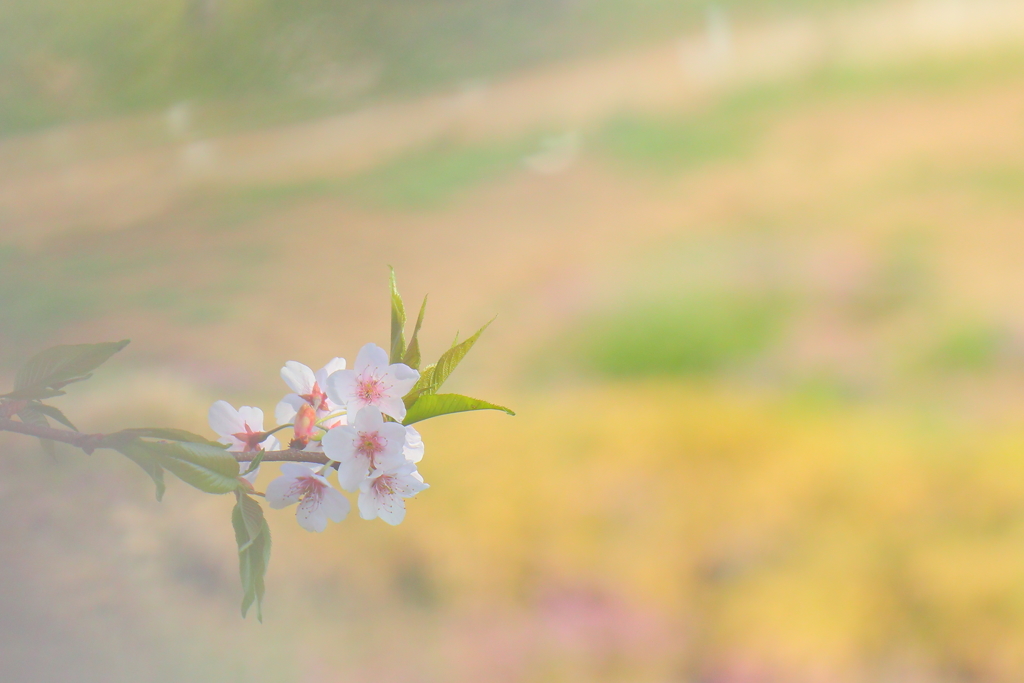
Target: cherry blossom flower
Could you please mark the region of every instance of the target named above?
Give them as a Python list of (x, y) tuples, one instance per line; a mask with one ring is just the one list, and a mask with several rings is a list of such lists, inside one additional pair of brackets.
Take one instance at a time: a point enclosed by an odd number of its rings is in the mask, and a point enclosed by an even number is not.
[(356, 491), (371, 471), (379, 468), (399, 465), (405, 461), (403, 454), (407, 434), (405, 426), (395, 422), (385, 422), (379, 409), (373, 406), (367, 406), (356, 413), (352, 425), (338, 427), (325, 434), (321, 442), (324, 452), (329, 459), (338, 463), (338, 479), (342, 488), (348, 491)]
[[(293, 392), (286, 395), (278, 404), (275, 410), (275, 419), (279, 425), (292, 422), (301, 406), (308, 405), (315, 409), (318, 421), (339, 411), (343, 406), (330, 400), (325, 392), (326, 382), (329, 375), (346, 367), (345, 358), (335, 357), (315, 373), (307, 366), (296, 361), (287, 361), (280, 372), (282, 378)], [(335, 426), (338, 422), (332, 419), (329, 426)]]
[(346, 406), (348, 414), (353, 415), (366, 406), (375, 406), (382, 413), (401, 421), (407, 413), (402, 399), (414, 386), (419, 377), (419, 372), (404, 364), (398, 363), (389, 365), (388, 352), (371, 342), (362, 347), (357, 356), (354, 369), (334, 371), (327, 377), (327, 394), (332, 403)]
[(379, 517), (388, 524), (396, 525), (403, 521), (406, 511), (404, 499), (409, 498), (426, 489), (429, 485), (424, 482), (413, 463), (407, 461), (398, 465), (375, 470), (360, 486), (358, 505), (361, 517), (368, 520)]
[[(208, 413), (209, 426), (219, 435), (219, 442), (228, 446), (227, 450), (233, 452), (255, 452), (263, 450), (280, 450), (280, 444), (275, 436), (266, 436), (263, 430), (263, 411), (257, 407), (243, 406), (237, 410), (226, 401), (220, 400), (212, 405)], [(242, 477), (251, 484), (255, 481), (259, 467), (251, 473)], [(240, 463), (240, 475), (249, 468), (249, 463)]]
[(283, 463), (281, 467), (281, 476), (270, 482), (266, 489), (266, 499), (271, 508), (280, 509), (298, 503), (296, 514), (299, 525), (308, 531), (321, 532), (326, 529), (328, 519), (335, 522), (343, 521), (352, 507), (347, 498), (332, 487), (327, 480), (308, 465), (296, 463)]

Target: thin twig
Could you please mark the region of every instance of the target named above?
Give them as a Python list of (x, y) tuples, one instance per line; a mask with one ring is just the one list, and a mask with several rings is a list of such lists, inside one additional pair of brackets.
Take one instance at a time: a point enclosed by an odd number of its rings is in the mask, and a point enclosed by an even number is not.
[[(0, 431), (8, 431), (64, 443), (77, 447), (88, 453), (101, 446), (101, 442), (107, 437), (103, 434), (85, 434), (73, 431), (39, 426), (0, 417)], [(293, 449), (265, 452), (262, 462), (305, 462), (325, 464), (329, 461), (323, 453), (310, 452)], [(256, 457), (257, 452), (232, 452), (231, 455), (239, 462), (249, 462)]]

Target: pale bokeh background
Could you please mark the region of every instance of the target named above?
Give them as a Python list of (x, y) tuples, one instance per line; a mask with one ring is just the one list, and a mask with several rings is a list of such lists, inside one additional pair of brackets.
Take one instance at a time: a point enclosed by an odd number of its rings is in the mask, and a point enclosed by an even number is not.
[(169, 2), (10, 0), (0, 6), (0, 376), (8, 385), (19, 362), (47, 344), (132, 339), (130, 347), (56, 403), (87, 431), (170, 425), (207, 433), (205, 410), (217, 398), (272, 409), (285, 390), (277, 369), (289, 358), (315, 366), (388, 336), (387, 264), (394, 265), (410, 308), (430, 292), (424, 355), (433, 360), (455, 336), (500, 315), (451, 381), (452, 389), (514, 407), (520, 414), (474, 413), (424, 422), (426, 491), (399, 528), (352, 518), (316, 537), (300, 530), (289, 511), (276, 512), (264, 625), (242, 618), (228, 497), (204, 496), (175, 481), (159, 505), (144, 474), (116, 453), (60, 451), (54, 462), (29, 439), (0, 434), (0, 680), (15, 682), (248, 682), (1009, 683), (1024, 680), (1024, 4), (1011, 0), (778, 0), (364, 1), (176, 0)]

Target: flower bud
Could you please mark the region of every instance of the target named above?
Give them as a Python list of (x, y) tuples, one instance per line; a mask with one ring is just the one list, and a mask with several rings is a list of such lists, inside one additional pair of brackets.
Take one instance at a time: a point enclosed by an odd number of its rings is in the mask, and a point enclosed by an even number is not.
[(303, 404), (297, 412), (294, 421), (294, 438), (292, 442), (293, 447), (305, 447), (312, 438), (316, 425), (317, 418), (315, 409), (308, 404)]

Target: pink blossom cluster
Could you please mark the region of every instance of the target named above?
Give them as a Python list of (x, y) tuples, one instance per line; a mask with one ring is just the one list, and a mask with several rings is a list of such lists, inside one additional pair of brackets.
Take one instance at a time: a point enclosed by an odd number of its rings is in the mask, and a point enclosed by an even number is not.
[[(279, 426), (290, 426), (295, 434), (288, 447), (325, 456), (328, 463), (282, 463), (280, 475), (266, 486), (266, 499), (272, 508), (282, 508), (297, 504), (296, 517), (301, 526), (310, 531), (323, 532), (329, 520), (339, 523), (352, 508), (349, 499), (330, 484), (335, 475), (340, 487), (349, 492), (358, 492), (357, 504), (362, 519), (379, 518), (395, 526), (405, 518), (405, 501), (428, 487), (416, 468), (425, 450), (417, 429), (400, 424), (407, 414), (403, 398), (418, 381), (420, 372), (402, 363), (390, 363), (386, 350), (372, 343), (359, 350), (353, 369), (347, 369), (344, 358), (334, 358), (316, 373), (300, 362), (288, 361), (281, 370), (281, 377), (291, 390), (277, 405), (274, 416)], [(246, 405), (237, 410), (224, 400), (215, 402), (209, 412), (209, 424), (231, 452), (279, 451), (279, 440), (263, 431), (263, 411)], [(249, 463), (241, 463), (240, 474), (253, 484), (259, 468), (245, 475)]]

